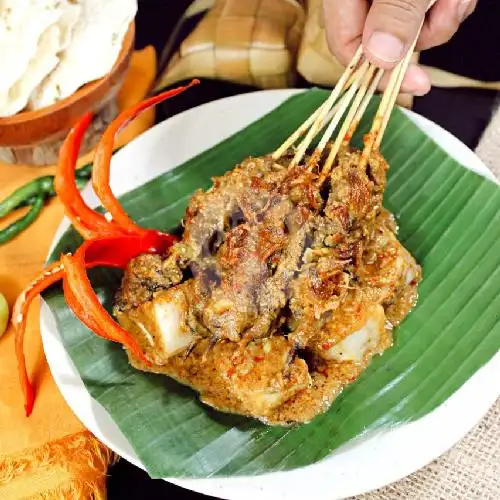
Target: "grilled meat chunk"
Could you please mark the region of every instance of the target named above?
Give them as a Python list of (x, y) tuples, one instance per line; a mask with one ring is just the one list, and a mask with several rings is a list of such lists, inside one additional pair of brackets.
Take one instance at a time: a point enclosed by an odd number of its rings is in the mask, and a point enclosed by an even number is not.
[(285, 162), (277, 163), (270, 157), (250, 158), (225, 175), (214, 179), (211, 189), (194, 193), (186, 212), (183, 237), (165, 257), (146, 255), (133, 260), (125, 273), (115, 306), (115, 313), (120, 323), (138, 339), (152, 362), (151, 368), (129, 355), (130, 362), (138, 369), (165, 374), (197, 390), (205, 403), (223, 411), (252, 416), (270, 424), (287, 424), (308, 421), (328, 408), (343, 388), (358, 377), (374, 355), (382, 353), (392, 342), (391, 328), (400, 323), (415, 304), (421, 268), (397, 239), (394, 218), (382, 206), (388, 166), (380, 155), (374, 155), (367, 168), (360, 168), (360, 151), (343, 151), (322, 190), (317, 187), (318, 175), (301, 166), (287, 168)]

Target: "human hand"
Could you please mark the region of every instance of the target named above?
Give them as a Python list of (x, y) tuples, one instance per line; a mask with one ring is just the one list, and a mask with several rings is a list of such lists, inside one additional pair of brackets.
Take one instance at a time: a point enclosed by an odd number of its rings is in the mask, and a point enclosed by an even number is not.
[[(325, 27), (329, 48), (339, 61), (346, 66), (351, 59), (362, 42), (366, 57), (380, 68), (391, 69), (399, 63), (414, 41), (431, 0), (323, 0)], [(418, 39), (416, 49), (421, 50), (440, 45), (446, 42), (454, 35), (462, 21), (474, 11), (478, 0), (437, 0), (428, 13)], [(420, 96), (426, 94), (432, 86), (426, 73), (416, 65), (410, 65), (403, 82), (401, 92)], [(383, 89), (387, 79), (386, 74), (380, 85)]]

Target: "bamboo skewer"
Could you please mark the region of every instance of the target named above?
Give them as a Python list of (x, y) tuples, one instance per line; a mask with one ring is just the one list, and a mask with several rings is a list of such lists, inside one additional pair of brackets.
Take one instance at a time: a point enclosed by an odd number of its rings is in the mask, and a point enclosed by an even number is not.
[(334, 163), (336, 157), (344, 140), (348, 138), (347, 133), (351, 128), (355, 117), (362, 104), (363, 100), (371, 86), (370, 84), (373, 78), (376, 68), (375, 66), (371, 66), (368, 71), (359, 91), (356, 96), (343, 124), (331, 149), (328, 157), (322, 169), (322, 177), (328, 175)]
[(278, 160), (296, 141), (296, 140), (304, 134), (314, 122), (322, 111), (323, 104), (301, 125), (295, 131), (272, 155), (273, 159)]
[[(384, 74), (384, 70), (378, 68), (362, 58), (362, 47), (360, 47), (327, 99), (272, 155), (276, 161), (301, 137), (306, 134), (298, 146), (289, 167), (296, 166), (302, 161), (307, 150), (314, 139), (324, 128), (328, 124), (318, 145), (312, 154), (307, 165), (308, 171), (314, 171), (334, 132), (340, 124), (339, 130), (321, 170), (319, 186), (330, 174), (340, 149), (347, 147)], [(361, 167), (367, 164), (372, 154), (379, 149), (410, 61), (417, 42), (418, 35), (404, 58), (391, 73), (369, 133), (366, 138), (360, 162)]]
[(329, 111), (337, 100), (349, 79), (354, 72), (358, 63), (362, 56), (362, 47), (360, 46), (356, 53), (344, 72), (330, 95), (323, 105), (319, 114), (313, 123), (304, 140), (299, 147), (290, 165), (292, 167), (298, 164), (302, 159), (307, 149), (310, 145), (312, 141), (319, 131)]
[[(345, 102), (336, 115), (334, 115), (331, 121), (318, 146), (317, 150), (321, 153), (324, 149), (327, 143), (331, 137), (345, 111), (346, 111), (350, 101), (356, 92), (357, 92), (362, 80), (371, 70), (367, 61), (363, 64), (361, 73), (357, 81), (351, 87), (348, 92), (348, 102)], [(349, 113), (348, 115), (345, 121), (349, 120)]]
[(385, 132), (388, 122), (396, 101), (403, 80), (410, 63), (412, 54), (414, 50), (416, 43), (416, 39), (415, 41), (405, 57), (402, 62), (402, 64), (397, 75), (397, 79), (395, 84), (390, 95), (388, 107), (388, 111), (384, 115), (380, 130), (374, 145), (377, 150), (380, 146), (383, 135)]
[[(280, 158), (299, 138), (303, 136), (319, 116), (324, 106), (328, 104), (326, 101), (304, 122), (283, 142), (281, 146), (272, 153), (272, 158), (276, 160)], [(344, 94), (336, 103), (334, 107), (330, 110), (324, 119), (318, 132), (322, 130), (326, 124), (330, 122), (339, 109), (343, 106), (348, 95)], [(354, 72), (351, 76), (344, 89), (345, 91), (349, 90), (356, 80), (358, 73)]]
[(371, 100), (374, 95), (377, 88), (384, 74), (384, 69), (378, 69), (377, 73), (373, 79), (363, 100), (353, 119), (350, 127), (346, 135), (345, 135), (342, 147), (346, 147), (349, 143), (357, 128)]

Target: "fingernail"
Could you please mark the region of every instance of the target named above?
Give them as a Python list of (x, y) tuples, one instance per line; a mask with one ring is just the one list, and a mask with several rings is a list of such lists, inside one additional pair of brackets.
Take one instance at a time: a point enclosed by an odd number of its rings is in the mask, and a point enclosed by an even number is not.
[(382, 61), (389, 63), (398, 62), (403, 55), (404, 47), (404, 43), (398, 38), (390, 34), (376, 31), (371, 36), (367, 44), (368, 51), (377, 58)]
[(470, 0), (459, 0), (457, 7), (457, 15), (458, 19), (460, 22), (464, 21), (467, 16), (468, 18), (469, 10), (469, 9), (471, 2)]

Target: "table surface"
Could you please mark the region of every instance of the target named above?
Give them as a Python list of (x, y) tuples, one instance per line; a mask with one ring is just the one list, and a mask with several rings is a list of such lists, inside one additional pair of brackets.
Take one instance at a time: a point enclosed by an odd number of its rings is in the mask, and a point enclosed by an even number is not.
[[(460, 30), (450, 42), (444, 46), (424, 52), (421, 56), (422, 63), (440, 68), (477, 79), (500, 81), (500, 30), (498, 26), (500, 19), (500, 2), (496, 0), (481, 0), (475, 13), (462, 26)], [(435, 88), (426, 96), (415, 100), (413, 109), (449, 130), (471, 148), (475, 147), (490, 117), (499, 93), (491, 91), (460, 89), (439, 89)], [(210, 498), (183, 489), (160, 480), (151, 480), (147, 474), (123, 460), (109, 470), (108, 489), (108, 500), (144, 498), (173, 498), (177, 500)], [(160, 55), (173, 27), (191, 0), (178, 0), (171, 2), (163, 0), (139, 0), (139, 11), (136, 19), (137, 31), (136, 48), (152, 44)], [(188, 108), (211, 100), (253, 90), (249, 88), (220, 82), (206, 82), (193, 100), (189, 101)], [(184, 110), (177, 108), (164, 108), (158, 115), (158, 120), (164, 119), (170, 115)], [(306, 86), (305, 82), (301, 82), (300, 86)]]

